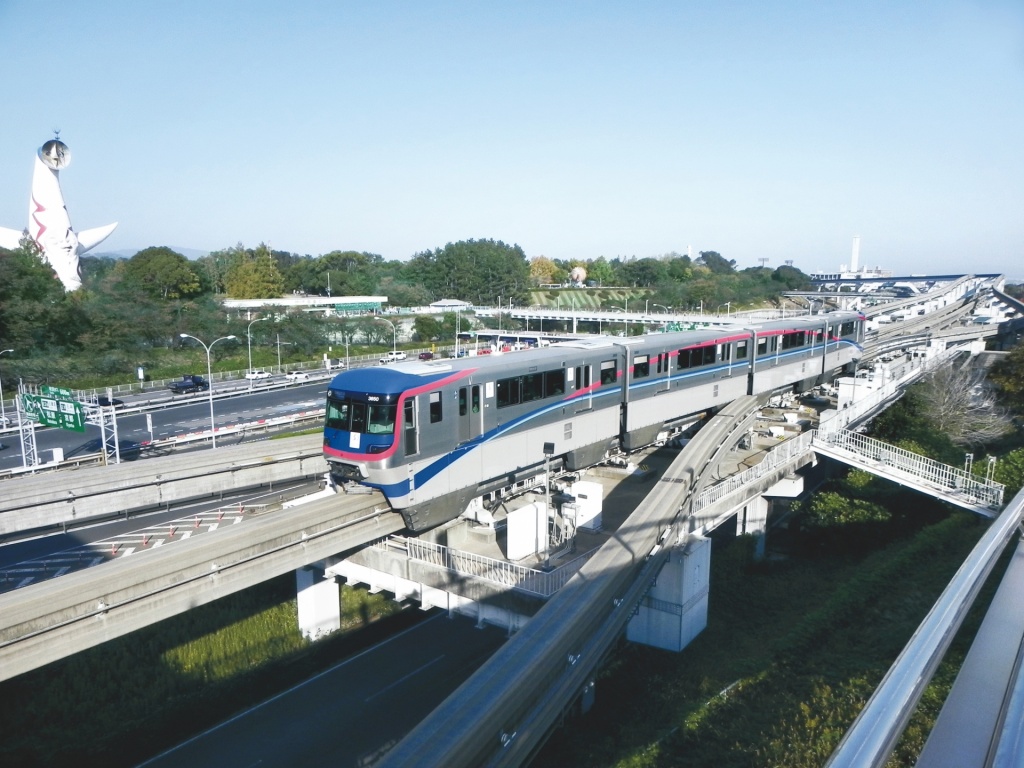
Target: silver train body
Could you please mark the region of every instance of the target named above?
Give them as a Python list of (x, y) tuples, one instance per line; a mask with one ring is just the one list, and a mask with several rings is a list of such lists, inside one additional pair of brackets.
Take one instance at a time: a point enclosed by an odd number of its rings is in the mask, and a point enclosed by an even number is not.
[(837, 312), (748, 325), (620, 338), (598, 337), (505, 354), (347, 370), (332, 379), (328, 392), (323, 451), (336, 481), (354, 481), (379, 489), (413, 532), (429, 529), (480, 506), (493, 506), (507, 494), (523, 489), (545, 470), (545, 443), (552, 450), (551, 465), (576, 472), (619, 452), (631, 452), (665, 438), (704, 413), (711, 413), (738, 397), (794, 389), (802, 391), (830, 379), (860, 355), (865, 320), (859, 313)]

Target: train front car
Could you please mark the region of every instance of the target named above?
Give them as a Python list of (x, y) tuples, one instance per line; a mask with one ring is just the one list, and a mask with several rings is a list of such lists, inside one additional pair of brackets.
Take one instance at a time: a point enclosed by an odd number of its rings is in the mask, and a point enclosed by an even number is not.
[(413, 488), (410, 457), (417, 453), (416, 395), (429, 389), (435, 389), (467, 373), (452, 371), (448, 365), (435, 366), (442, 370), (432, 370), (421, 364), (413, 363), (390, 367), (361, 368), (342, 372), (331, 381), (327, 395), (323, 450), (333, 478), (339, 483), (354, 482), (379, 489), (395, 509), (400, 511), (409, 498)]

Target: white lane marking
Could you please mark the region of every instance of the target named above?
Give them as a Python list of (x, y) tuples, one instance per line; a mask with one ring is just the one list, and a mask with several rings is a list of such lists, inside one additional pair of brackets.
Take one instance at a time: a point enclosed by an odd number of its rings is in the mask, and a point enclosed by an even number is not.
[(403, 683), (410, 678), (444, 658), (445, 654), (442, 654), (426, 663), (397, 680), (364, 700), (365, 704), (376, 698), (384, 694)]

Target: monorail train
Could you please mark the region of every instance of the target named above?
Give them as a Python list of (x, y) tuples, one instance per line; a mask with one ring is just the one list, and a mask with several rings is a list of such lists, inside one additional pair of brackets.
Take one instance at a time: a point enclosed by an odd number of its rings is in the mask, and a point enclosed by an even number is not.
[(793, 389), (802, 391), (827, 380), (858, 357), (864, 331), (864, 316), (846, 311), (747, 325), (619, 338), (593, 337), (519, 352), (346, 370), (331, 380), (327, 395), (323, 451), (336, 483), (357, 482), (380, 490), (412, 531), (426, 530), (467, 512), (495, 506), (504, 496), (534, 481), (545, 469), (545, 444), (549, 444), (551, 466), (574, 472), (596, 464), (617, 452), (630, 452), (669, 437), (702, 413), (712, 413), (737, 397)]

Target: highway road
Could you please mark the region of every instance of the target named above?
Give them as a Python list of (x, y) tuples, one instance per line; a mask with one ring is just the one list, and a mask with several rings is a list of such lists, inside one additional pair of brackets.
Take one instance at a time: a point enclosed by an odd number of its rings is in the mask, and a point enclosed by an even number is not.
[(147, 768), (160, 768), (186, 765), (190, 768), (266, 768), (319, 765), (353, 767), (368, 765), (398, 741), (464, 681), (506, 640), (506, 633), (490, 626), (478, 629), (470, 619), (438, 613), (423, 622), (281, 694), (227, 720), (204, 733), (142, 764)]
[[(160, 392), (124, 397), (125, 405), (115, 411), (118, 437), (124, 459), (146, 454), (133, 454), (130, 449), (141, 444), (211, 429), (208, 393), (200, 393), (170, 397), (170, 392)], [(257, 384), (250, 391), (245, 384), (234, 382), (216, 384), (214, 390), (214, 422), (218, 427), (314, 410), (324, 406), (328, 377), (304, 384), (272, 388)], [(98, 452), (101, 438), (100, 427), (87, 425), (85, 433), (49, 428), (36, 429), (37, 450), (43, 461), (50, 461), (54, 448), (62, 448), (66, 458)], [(7, 429), (0, 436), (0, 470), (22, 467), (23, 461), (18, 429)], [(234, 444), (254, 437), (233, 435), (218, 439), (218, 444)], [(147, 427), (147, 414), (152, 422), (152, 433)]]
[(221, 498), (206, 498), (175, 505), (170, 508), (150, 513), (78, 527), (65, 532), (27, 538), (0, 544), (0, 593), (92, 566), (128, 554), (129, 547), (133, 550), (162, 545), (168, 542), (168, 534), (172, 527), (176, 535), (169, 541), (181, 541), (186, 533), (191, 538), (217, 529), (210, 524), (210, 520), (231, 524), (239, 517), (232, 510), (240, 505), (250, 509), (319, 490), (319, 482), (305, 479), (285, 484), (279, 484), (272, 489), (261, 488), (226, 494)]

